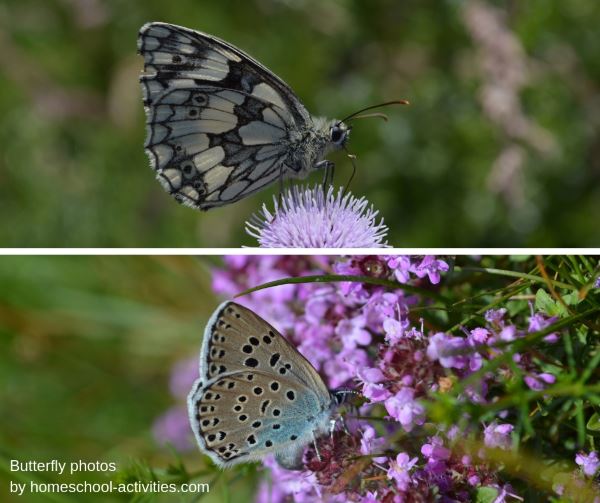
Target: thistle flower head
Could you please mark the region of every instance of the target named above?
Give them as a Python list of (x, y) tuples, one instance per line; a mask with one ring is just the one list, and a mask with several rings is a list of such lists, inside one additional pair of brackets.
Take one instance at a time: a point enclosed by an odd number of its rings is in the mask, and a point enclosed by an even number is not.
[(313, 188), (295, 186), (285, 192), (280, 201), (274, 197), (274, 209), (273, 214), (264, 204), (262, 211), (252, 216), (246, 224), (246, 230), (248, 234), (258, 239), (260, 246), (266, 248), (376, 248), (389, 246), (385, 240), (388, 230), (382, 219), (376, 220), (378, 213), (364, 197), (359, 199), (339, 188), (336, 195), (332, 186), (325, 192), (319, 184)]

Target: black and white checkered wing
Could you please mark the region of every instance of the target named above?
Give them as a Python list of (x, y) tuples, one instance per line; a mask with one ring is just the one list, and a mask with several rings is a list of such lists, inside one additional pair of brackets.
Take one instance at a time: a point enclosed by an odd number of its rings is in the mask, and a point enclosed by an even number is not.
[(312, 123), (309, 114), (288, 86), (265, 67), (235, 47), (212, 36), (166, 23), (148, 23), (141, 28), (137, 47), (145, 62), (141, 81), (147, 120), (146, 151), (163, 187), (181, 203), (199, 209), (206, 209), (231, 203), (263, 188), (278, 179), (284, 170), (291, 145), (298, 142), (300, 135)]

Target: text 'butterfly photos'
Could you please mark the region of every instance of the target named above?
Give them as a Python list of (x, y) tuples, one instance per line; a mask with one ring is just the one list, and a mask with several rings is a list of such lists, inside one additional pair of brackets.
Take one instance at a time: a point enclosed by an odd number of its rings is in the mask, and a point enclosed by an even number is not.
[(160, 183), (178, 202), (191, 207), (204, 210), (233, 203), (278, 181), (291, 178), (302, 179), (315, 170), (325, 169), (325, 183), (333, 177), (333, 163), (323, 158), (331, 151), (345, 148), (351, 128), (347, 124), (351, 119), (385, 115), (359, 113), (385, 105), (409, 103), (405, 101), (394, 101), (365, 108), (341, 120), (312, 117), (288, 85), (260, 63), (236, 47), (213, 36), (171, 24), (155, 22), (144, 25), (139, 32), (138, 49), (144, 60), (144, 72), (140, 77), (147, 120), (146, 151)]
[(222, 468), (229, 467), (239, 463), (259, 460), (269, 454), (274, 454), (279, 464), (286, 469), (301, 469), (304, 447), (335, 427), (337, 409), (353, 391), (349, 390), (329, 390), (313, 366), (272, 326), (249, 309), (232, 302), (225, 302), (219, 306), (210, 319), (205, 330), (200, 356), (200, 377), (194, 384), (188, 398), (188, 407), (190, 423), (200, 449)]

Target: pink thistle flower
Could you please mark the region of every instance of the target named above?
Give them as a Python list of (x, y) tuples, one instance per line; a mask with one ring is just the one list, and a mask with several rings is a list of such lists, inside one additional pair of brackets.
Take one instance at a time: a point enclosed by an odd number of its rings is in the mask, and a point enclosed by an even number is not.
[(262, 213), (256, 214), (246, 223), (246, 233), (258, 239), (260, 247), (267, 248), (379, 248), (388, 246), (385, 240), (388, 230), (382, 219), (375, 221), (379, 212), (368, 206), (368, 201), (364, 198), (357, 199), (350, 193), (344, 194), (344, 189), (340, 187), (336, 195), (332, 186), (324, 193), (323, 188), (319, 185), (311, 188), (295, 186), (283, 194), (281, 201), (274, 197), (274, 210), (272, 214), (263, 204)]

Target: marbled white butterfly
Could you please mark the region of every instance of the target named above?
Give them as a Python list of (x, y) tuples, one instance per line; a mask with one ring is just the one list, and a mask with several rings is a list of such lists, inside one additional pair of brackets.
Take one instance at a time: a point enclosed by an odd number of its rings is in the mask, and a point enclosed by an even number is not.
[(146, 152), (161, 184), (178, 201), (190, 207), (205, 210), (237, 201), (279, 180), (287, 178), (304, 178), (313, 171), (324, 167), (330, 173), (334, 164), (323, 157), (330, 151), (343, 148), (348, 139), (350, 129), (344, 122), (356, 113), (341, 121), (312, 117), (287, 84), (258, 62), (237, 48), (213, 36), (175, 25), (153, 22), (143, 26), (139, 33), (138, 48), (146, 63), (141, 79), (147, 122)]

